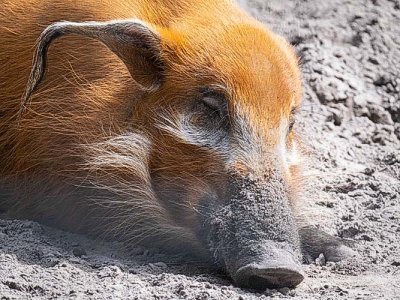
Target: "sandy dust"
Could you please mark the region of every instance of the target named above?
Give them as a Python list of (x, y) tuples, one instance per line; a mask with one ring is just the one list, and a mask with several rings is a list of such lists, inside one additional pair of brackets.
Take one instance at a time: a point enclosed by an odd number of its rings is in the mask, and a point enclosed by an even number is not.
[(179, 257), (166, 257), (155, 250), (135, 249), (135, 256), (129, 256), (120, 244), (91, 240), (85, 237), (56, 230), (28, 221), (0, 220), (0, 299), (36, 298), (40, 299), (63, 298), (96, 299), (266, 299), (270, 298), (317, 299), (400, 299), (400, 35), (400, 0), (332, 0), (282, 1), (249, 0), (241, 2), (252, 14), (289, 39), (296, 47), (301, 57), (305, 86), (305, 103), (299, 114), (297, 126), (305, 137), (305, 141), (314, 157), (308, 175), (313, 183), (309, 188), (311, 192), (305, 196), (312, 222), (332, 234), (349, 240), (359, 254), (358, 258), (338, 263), (326, 263), (322, 256), (310, 265), (304, 265), (308, 278), (296, 289), (268, 290), (262, 293), (235, 288), (227, 276)]

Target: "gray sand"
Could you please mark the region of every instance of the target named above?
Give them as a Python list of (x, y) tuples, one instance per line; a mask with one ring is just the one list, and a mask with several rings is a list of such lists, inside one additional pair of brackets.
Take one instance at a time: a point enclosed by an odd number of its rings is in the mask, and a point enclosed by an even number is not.
[(311, 162), (309, 194), (305, 193), (310, 220), (331, 234), (348, 239), (359, 254), (357, 258), (339, 263), (325, 263), (323, 256), (310, 265), (305, 266), (307, 277), (296, 290), (267, 291), (259, 294), (233, 287), (228, 278), (204, 267), (182, 261), (180, 257), (167, 257), (151, 250), (136, 249), (134, 256), (129, 256), (120, 244), (91, 240), (86, 237), (63, 232), (28, 221), (0, 220), (0, 299), (38, 298), (121, 299), (265, 299), (270, 298), (325, 299), (400, 299), (400, 75), (400, 0), (309, 0), (305, 1), (249, 0), (241, 2), (252, 14), (289, 39), (301, 55), (305, 86), (305, 102), (298, 119), (298, 127), (303, 134), (314, 158)]

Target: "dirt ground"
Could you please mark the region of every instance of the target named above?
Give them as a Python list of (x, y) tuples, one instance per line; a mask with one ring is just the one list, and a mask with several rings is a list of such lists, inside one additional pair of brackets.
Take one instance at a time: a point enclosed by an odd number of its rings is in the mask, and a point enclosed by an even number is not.
[(154, 250), (135, 249), (135, 256), (129, 256), (120, 244), (103, 242), (49, 228), (30, 221), (0, 220), (0, 299), (38, 298), (119, 299), (264, 299), (272, 298), (319, 299), (400, 299), (400, 70), (400, 0), (305, 0), (301, 1), (277, 0), (249, 0), (240, 2), (250, 13), (287, 38), (295, 45), (301, 58), (305, 86), (304, 105), (299, 113), (298, 126), (313, 158), (306, 163), (311, 166), (307, 172), (311, 183), (304, 195), (311, 221), (330, 233), (349, 240), (358, 254), (356, 258), (338, 263), (325, 263), (323, 256), (310, 265), (304, 265), (308, 277), (295, 289), (269, 290), (259, 293), (234, 287), (227, 277), (203, 266), (198, 266), (179, 257), (167, 257)]

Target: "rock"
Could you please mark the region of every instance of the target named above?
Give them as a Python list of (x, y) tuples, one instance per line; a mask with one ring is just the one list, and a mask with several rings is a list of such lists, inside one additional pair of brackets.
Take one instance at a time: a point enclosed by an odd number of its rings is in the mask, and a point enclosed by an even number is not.
[(341, 126), (345, 117), (345, 113), (347, 110), (347, 108), (342, 104), (334, 104), (329, 107), (329, 112), (330, 110), (331, 114), (327, 119), (328, 122), (333, 121), (333, 124), (336, 126)]
[(380, 73), (376, 79), (375, 78), (374, 84), (377, 86), (382, 86), (387, 84), (390, 83), (391, 79), (389, 75), (385, 73), (381, 74)]
[(128, 272), (131, 274), (140, 274), (140, 269), (135, 267), (130, 267), (132, 268), (129, 268)]
[(278, 293), (279, 292), (275, 289), (267, 289), (264, 291), (264, 295), (268, 297), (274, 296), (274, 295)]
[(20, 283), (13, 281), (4, 281), (3, 284), (5, 285), (9, 288), (14, 290), (23, 291), (24, 289), (24, 288)]
[(281, 287), (278, 291), (283, 295), (288, 295), (290, 291), (290, 289), (286, 287), (282, 288)]
[(350, 226), (341, 230), (340, 235), (343, 238), (353, 238), (362, 231), (357, 227), (351, 226)]
[(370, 236), (365, 234), (361, 236), (362, 239), (366, 241), (373, 241), (373, 238)]
[(322, 266), (326, 265), (326, 261), (325, 257), (323, 253), (321, 253), (317, 259), (316, 257), (315, 264), (321, 266)]
[(369, 116), (368, 114), (368, 116), (371, 121), (378, 124), (382, 124), (393, 125), (393, 121), (389, 112), (387, 111), (382, 107), (378, 105), (370, 104), (372, 105), (368, 105)]
[(385, 164), (390, 165), (392, 165), (400, 163), (400, 152), (395, 152), (397, 153), (392, 152), (384, 156), (382, 160)]
[(367, 167), (367, 168), (364, 169), (363, 173), (366, 175), (370, 176), (374, 174), (375, 173), (375, 169)]

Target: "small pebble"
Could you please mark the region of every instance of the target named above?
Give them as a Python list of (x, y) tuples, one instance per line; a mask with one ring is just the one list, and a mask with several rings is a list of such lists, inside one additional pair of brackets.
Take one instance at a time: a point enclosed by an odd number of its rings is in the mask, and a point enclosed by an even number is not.
[(370, 176), (374, 174), (375, 172), (375, 170), (371, 168), (365, 168), (363, 173), (366, 175)]
[(323, 253), (322, 252), (316, 260), (315, 259), (315, 264), (321, 266), (322, 266), (326, 265), (326, 261), (325, 257)]
[(131, 268), (127, 271), (131, 274), (140, 274), (140, 271), (136, 268)]
[(290, 292), (290, 289), (287, 287), (283, 287), (285, 288), (282, 288), (278, 290), (281, 294), (286, 295)]

